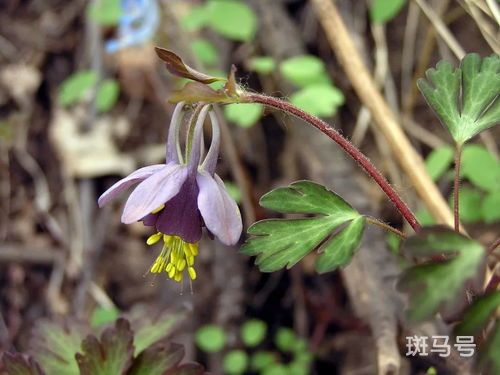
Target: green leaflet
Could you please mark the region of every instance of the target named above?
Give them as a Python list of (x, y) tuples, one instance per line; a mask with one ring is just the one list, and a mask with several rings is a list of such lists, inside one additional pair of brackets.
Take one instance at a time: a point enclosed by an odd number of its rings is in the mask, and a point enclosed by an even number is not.
[(77, 362), (75, 360), (75, 355), (80, 349), (81, 342), (89, 332), (88, 328), (85, 324), (74, 321), (68, 321), (61, 324), (46, 321), (42, 321), (36, 326), (31, 343), (31, 348), (35, 359), (44, 369), (49, 374), (54, 374), (63, 373), (69, 375), (78, 375), (79, 373)]
[(481, 266), (485, 259), (485, 252), (482, 246), (478, 243), (445, 227), (434, 226), (422, 229), (419, 233), (407, 239), (403, 245), (404, 253), (410, 257), (422, 257), (426, 258), (444, 255), (447, 259), (439, 262), (434, 261), (411, 267), (404, 272), (397, 286), (402, 290), (409, 292), (411, 296), (408, 317), (410, 321), (418, 322), (430, 317), (443, 307), (449, 310), (458, 305), (463, 299), (463, 294), (466, 282), (470, 280), (477, 281)]
[(450, 63), (442, 61), (437, 64), (435, 69), (430, 69), (426, 72), (427, 80), (420, 79), (417, 84), (424, 97), (437, 114), (441, 121), (448, 129), (457, 144), (461, 145), (482, 131), (497, 124), (500, 120), (500, 102), (498, 98), (500, 91), (500, 59), (498, 55), (492, 55), (483, 59), (477, 54), (468, 54), (462, 60), (460, 68), (454, 69)]
[[(321, 249), (324, 253), (318, 258), (316, 266), (318, 272), (327, 272), (348, 263), (359, 244), (364, 226), (364, 218), (339, 196), (328, 190), (323, 186), (310, 181), (298, 181), (286, 187), (273, 190), (262, 197), (260, 203), (263, 207), (285, 213), (314, 214), (318, 216), (296, 219), (272, 219), (259, 221), (249, 228), (248, 233), (254, 235), (240, 248), (243, 253), (249, 255), (257, 255), (256, 263), (262, 272), (272, 272), (286, 267), (290, 268), (326, 240)], [(333, 231), (343, 225), (347, 225), (344, 229), (329, 239)]]
[(494, 291), (494, 292), (481, 296), (475, 300), (471, 306), (469, 306), (461, 322), (455, 327), (454, 332), (458, 335), (476, 335), (483, 329), (492, 315), (500, 304), (500, 291)]

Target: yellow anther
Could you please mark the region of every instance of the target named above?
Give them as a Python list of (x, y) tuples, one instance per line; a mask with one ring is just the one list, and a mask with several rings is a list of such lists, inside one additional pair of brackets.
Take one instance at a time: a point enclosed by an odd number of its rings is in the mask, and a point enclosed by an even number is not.
[(189, 246), (190, 252), (194, 255), (192, 256), (197, 256), (198, 254), (198, 243), (188, 243), (188, 248)]
[(177, 267), (179, 271), (183, 271), (185, 269), (186, 265), (186, 261), (185, 259), (181, 259), (179, 263), (178, 262), (178, 267)]
[(181, 272), (177, 272), (174, 278), (174, 279), (176, 282), (180, 282), (182, 279), (182, 274)]
[(191, 280), (195, 280), (197, 276), (195, 269), (192, 267), (188, 267), (188, 273), (191, 279)]
[[(162, 240), (163, 242), (163, 246), (160, 254), (153, 264), (150, 269), (150, 273), (160, 273), (165, 271), (169, 278), (177, 282), (182, 282), (185, 270), (191, 280), (195, 280), (197, 276), (194, 266), (195, 258), (198, 253), (198, 243), (188, 243), (178, 236), (164, 234), (160, 232), (157, 232), (149, 237), (146, 241), (148, 245), (152, 245)], [(158, 212), (164, 207), (160, 207), (152, 213)]]
[(176, 270), (175, 266), (172, 265), (172, 269), (171, 267), (170, 271), (168, 271), (168, 275), (170, 278), (174, 278), (175, 274), (176, 274)]
[(148, 237), (147, 242), (146, 240), (147, 245), (151, 245), (155, 244), (162, 238), (163, 234), (159, 232)]
[(153, 214), (155, 214), (161, 211), (165, 206), (165, 204), (162, 204), (162, 205), (151, 212)]

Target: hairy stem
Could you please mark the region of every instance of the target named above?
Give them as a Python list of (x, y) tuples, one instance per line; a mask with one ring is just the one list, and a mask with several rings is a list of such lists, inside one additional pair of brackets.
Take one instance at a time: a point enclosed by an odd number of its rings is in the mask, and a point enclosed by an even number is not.
[(459, 202), (460, 178), (461, 156), (462, 149), (461, 145), (457, 145), (456, 148), (455, 153), (454, 170), (455, 168), (454, 185), (453, 197), (454, 207), (454, 227), (456, 232), (460, 232), (460, 225)]
[(415, 231), (418, 232), (421, 228), (421, 226), (413, 213), (386, 179), (366, 156), (337, 131), (324, 121), (298, 108), (291, 104), (280, 99), (259, 94), (247, 93), (241, 96), (242, 102), (253, 103), (258, 103), (275, 108), (293, 115), (303, 120), (318, 129), (338, 144), (348, 155), (352, 157), (381, 188), (396, 208)]
[(380, 220), (379, 219), (368, 216), (366, 216), (366, 221), (370, 224), (378, 226), (388, 232), (391, 232), (397, 235), (402, 239), (406, 239), (406, 235), (403, 232)]

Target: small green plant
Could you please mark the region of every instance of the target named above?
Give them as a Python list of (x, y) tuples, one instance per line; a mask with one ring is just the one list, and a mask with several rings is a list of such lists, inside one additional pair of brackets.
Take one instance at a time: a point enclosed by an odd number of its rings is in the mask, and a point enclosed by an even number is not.
[[(276, 331), (274, 338), (275, 350), (263, 350), (259, 348), (265, 344), (265, 340), (268, 335), (268, 329), (266, 323), (257, 319), (250, 319), (243, 323), (240, 332), (239, 339), (245, 349), (232, 349), (225, 352), (223, 359), (224, 373), (230, 375), (240, 375), (249, 371), (265, 375), (281, 374), (304, 375), (309, 374), (313, 356), (308, 350), (306, 340), (297, 336), (292, 329), (281, 327)], [(218, 326), (211, 324), (200, 327), (196, 333), (196, 343), (201, 350), (212, 353), (221, 351), (225, 348), (227, 341), (224, 331)]]
[(92, 317), (93, 328), (85, 322), (67, 320), (60, 324), (47, 321), (39, 322), (32, 337), (30, 351), (32, 356), (24, 356), (19, 353), (4, 353), (3, 364), (8, 375), (50, 375), (54, 374), (75, 375), (108, 375), (112, 374), (135, 375), (201, 375), (205, 372), (201, 365), (194, 363), (181, 364), (184, 354), (184, 349), (181, 345), (170, 342), (167, 337), (180, 319), (180, 315), (168, 314), (160, 314), (154, 318), (147, 315), (145, 310), (134, 310), (128, 319), (121, 317), (114, 320), (118, 312), (113, 309), (97, 309)]
[[(92, 89), (96, 86), (98, 78), (97, 74), (91, 70), (87, 70), (83, 71), (80, 71), (71, 75), (62, 82), (59, 88), (58, 97), (59, 103), (64, 107), (70, 106), (85, 99), (90, 94)], [(107, 112), (114, 106), (118, 98), (119, 92), (119, 86), (116, 80), (112, 79), (108, 79), (101, 82), (97, 91), (95, 101), (96, 109), (100, 112)]]

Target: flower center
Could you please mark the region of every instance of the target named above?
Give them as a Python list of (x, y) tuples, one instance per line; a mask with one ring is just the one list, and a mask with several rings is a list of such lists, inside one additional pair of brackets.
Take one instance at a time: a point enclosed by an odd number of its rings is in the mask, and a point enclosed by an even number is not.
[(160, 232), (157, 232), (149, 237), (146, 242), (149, 246), (155, 244), (161, 240), (163, 241), (163, 246), (160, 254), (150, 268), (150, 273), (160, 273), (164, 271), (166, 272), (169, 278), (177, 282), (182, 282), (185, 271), (191, 280), (195, 280), (197, 275), (194, 266), (194, 262), (195, 258), (198, 254), (198, 243), (188, 243), (178, 236), (167, 235)]

